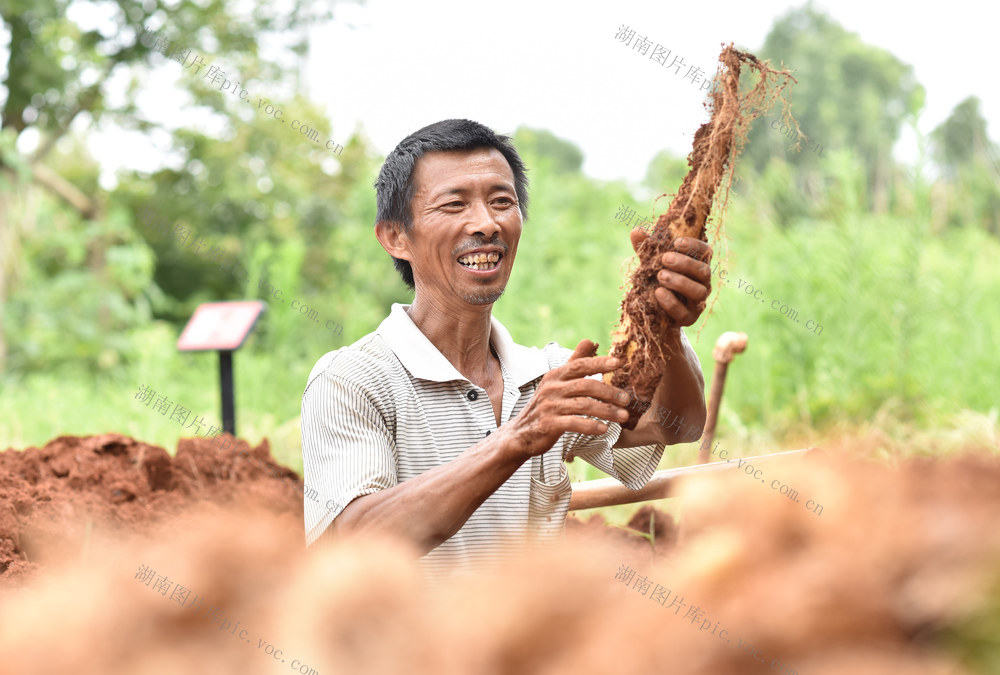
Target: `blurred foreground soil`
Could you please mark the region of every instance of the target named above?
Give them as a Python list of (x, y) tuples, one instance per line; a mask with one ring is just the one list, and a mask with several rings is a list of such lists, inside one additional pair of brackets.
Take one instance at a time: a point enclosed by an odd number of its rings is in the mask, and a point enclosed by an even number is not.
[[(657, 556), (643, 537), (593, 521), (569, 524), (566, 544), (519, 555), (493, 570), (434, 584), (424, 582), (404, 543), (379, 539), (346, 539), (306, 553), (302, 528), (302, 488), (295, 474), (274, 464), (265, 441), (243, 458), (199, 439), (181, 441), (176, 457), (132, 438), (111, 434), (84, 438), (61, 437), (44, 447), (0, 454), (0, 673), (402, 673), (779, 673), (1000, 673), (1000, 526), (1000, 464), (995, 454), (974, 450), (948, 458), (900, 460), (892, 466), (858, 458), (854, 448), (829, 449), (826, 457), (765, 466), (766, 477), (794, 487), (802, 499), (798, 503), (736, 470), (693, 478), (681, 485), (681, 527), (659, 512), (653, 513)], [(635, 528), (649, 532), (650, 509), (633, 518)], [(824, 504), (820, 515), (802, 507), (807, 497)]]

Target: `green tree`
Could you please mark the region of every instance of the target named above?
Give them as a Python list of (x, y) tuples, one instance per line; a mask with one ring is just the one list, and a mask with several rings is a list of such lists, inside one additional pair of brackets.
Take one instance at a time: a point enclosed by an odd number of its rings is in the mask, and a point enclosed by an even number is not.
[(869, 197), (867, 207), (886, 211), (892, 172), (891, 151), (908, 116), (916, 114), (923, 105), (924, 90), (917, 82), (911, 67), (883, 49), (867, 45), (858, 37), (815, 8), (811, 2), (787, 13), (776, 21), (757, 55), (792, 69), (797, 80), (790, 95), (790, 110), (807, 140), (801, 146), (802, 152), (789, 151), (796, 139), (769, 127), (780, 115), (780, 110), (758, 121), (750, 133), (745, 157), (761, 172), (773, 156), (782, 158), (797, 170), (796, 184), (809, 200), (818, 199), (822, 184), (811, 177), (818, 172), (824, 157), (832, 150), (850, 149), (859, 159), (864, 167)]
[(526, 127), (519, 127), (513, 135), (514, 142), (520, 154), (533, 157), (546, 158), (549, 169), (558, 173), (580, 173), (584, 158), (583, 152), (574, 144), (558, 137), (550, 131), (534, 129)]
[[(174, 317), (184, 312), (174, 300), (190, 297), (199, 287), (214, 295), (232, 287), (205, 272), (208, 266), (179, 255), (171, 243), (132, 226), (136, 210), (141, 206), (172, 224), (193, 224), (192, 231), (218, 241), (223, 252), (243, 252), (237, 242), (267, 214), (258, 196), (269, 191), (258, 162), (272, 167), (274, 160), (303, 141), (276, 122), (250, 113), (249, 107), (179, 64), (181, 47), (203, 57), (205, 74), (213, 64), (240, 79), (243, 88), (263, 97), (285, 94), (310, 125), (326, 133), (319, 110), (296, 98), (297, 80), (287, 77), (287, 67), (259, 58), (259, 45), (270, 35), (280, 34), (289, 53), (302, 55), (306, 44), (305, 26), (330, 15), (303, 0), (281, 7), (260, 4), (240, 12), (221, 0), (176, 4), (119, 0), (111, 3), (59, 0), (0, 0), (0, 30), (10, 35), (9, 48), (0, 54), (5, 66), (0, 113), (0, 298), (3, 309), (0, 331), (0, 368), (11, 349), (18, 350), (20, 367), (61, 360), (110, 365), (126, 350), (122, 333), (148, 320), (155, 309)], [(172, 157), (182, 168), (160, 170), (152, 176), (118, 175), (116, 188), (101, 189), (99, 163), (85, 148), (94, 131), (115, 128), (154, 138), (170, 137)], [(193, 129), (178, 129), (150, 117), (135, 102), (153, 68), (177, 68), (183, 98), (237, 143), (226, 143)], [(322, 187), (321, 159), (313, 153), (308, 174), (297, 183), (277, 189), (272, 201)], [(271, 240), (294, 230), (291, 223), (267, 218)], [(222, 184), (224, 194), (206, 209), (205, 198)], [(234, 153), (255, 144), (258, 151), (234, 161)], [(126, 83), (126, 96), (114, 96), (112, 81)], [(293, 173), (294, 160), (288, 159), (274, 173)], [(270, 83), (290, 80), (296, 84), (286, 93)], [(264, 133), (247, 140), (247, 122)], [(239, 189), (229, 190), (229, 181), (243, 181)], [(78, 342), (64, 339), (66, 335), (83, 336)]]
[(980, 162), (989, 163), (995, 151), (987, 135), (987, 124), (980, 111), (980, 100), (972, 95), (957, 105), (947, 119), (931, 132), (934, 157), (936, 161), (949, 177), (955, 177), (963, 167)]
[(996, 161), (1000, 154), (996, 145), (988, 138), (985, 121), (979, 110), (980, 100), (973, 95), (958, 104), (946, 120), (931, 133), (933, 155), (942, 172), (941, 187), (936, 193), (938, 211), (945, 214), (948, 224), (955, 226), (969, 226), (980, 227), (1000, 236), (1000, 162)]
[[(649, 162), (643, 184), (656, 194), (676, 194), (689, 168), (686, 158), (678, 157), (668, 151), (664, 150), (656, 154)], [(663, 208), (669, 207), (669, 201)]]

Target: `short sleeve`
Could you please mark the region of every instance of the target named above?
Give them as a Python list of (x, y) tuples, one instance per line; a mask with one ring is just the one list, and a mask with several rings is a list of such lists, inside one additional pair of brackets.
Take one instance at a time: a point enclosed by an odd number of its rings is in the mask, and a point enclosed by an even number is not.
[[(637, 490), (644, 486), (652, 476), (662, 456), (665, 445), (657, 444), (627, 448), (615, 448), (611, 447), (617, 440), (622, 428), (616, 423), (610, 423), (608, 432), (600, 436), (589, 436), (575, 433), (575, 442), (566, 444), (570, 452), (616, 479), (630, 489)], [(611, 426), (617, 427), (612, 431)]]
[(313, 544), (353, 499), (395, 486), (397, 482), (397, 458), (393, 436), (371, 396), (360, 387), (325, 368), (311, 379), (303, 395), (301, 410), (301, 428), (304, 482), (307, 487), (304, 491), (304, 514), (307, 545)]

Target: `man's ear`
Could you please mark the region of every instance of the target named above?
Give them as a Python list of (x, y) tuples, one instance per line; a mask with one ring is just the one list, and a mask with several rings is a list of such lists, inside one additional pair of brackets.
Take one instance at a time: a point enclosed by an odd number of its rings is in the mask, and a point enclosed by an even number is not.
[(375, 234), (381, 245), (392, 257), (404, 260), (410, 261), (409, 245), (410, 240), (404, 228), (403, 224), (393, 221), (378, 221), (375, 226)]

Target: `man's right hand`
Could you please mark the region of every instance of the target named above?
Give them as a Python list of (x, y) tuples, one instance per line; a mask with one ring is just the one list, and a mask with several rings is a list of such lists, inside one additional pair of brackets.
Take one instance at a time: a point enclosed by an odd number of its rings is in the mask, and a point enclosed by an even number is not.
[(549, 450), (563, 433), (604, 434), (609, 426), (601, 420), (624, 422), (629, 417), (625, 406), (630, 400), (627, 393), (600, 380), (588, 379), (589, 376), (613, 371), (623, 365), (620, 359), (608, 356), (593, 356), (597, 345), (586, 339), (580, 342), (566, 364), (550, 371), (543, 376), (536, 392), (521, 413), (507, 424), (503, 430), (529, 457), (541, 454)]

